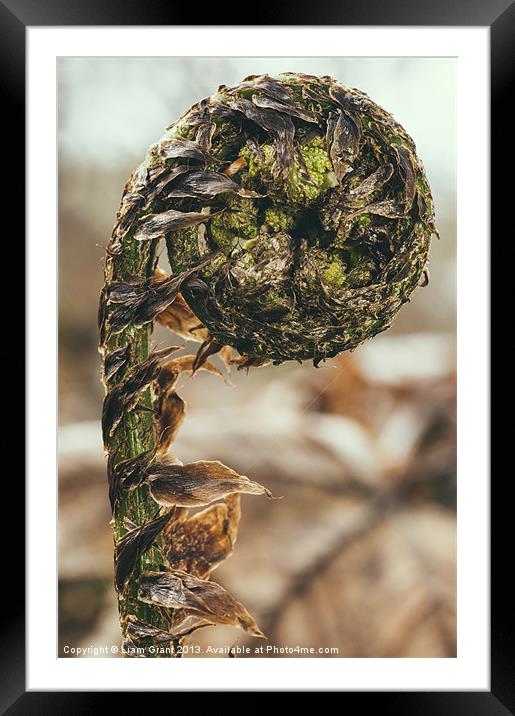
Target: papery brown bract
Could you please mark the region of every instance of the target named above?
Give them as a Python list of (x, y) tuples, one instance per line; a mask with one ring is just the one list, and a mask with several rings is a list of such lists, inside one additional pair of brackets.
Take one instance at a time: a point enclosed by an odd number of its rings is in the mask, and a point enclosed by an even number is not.
[(202, 342), (206, 340), (209, 336), (207, 329), (205, 329), (191, 310), (187, 303), (179, 293), (171, 304), (163, 311), (156, 315), (156, 322), (166, 327), (178, 335), (187, 339)]
[(233, 492), (260, 495), (264, 494), (271, 498), (271, 494), (266, 488), (229, 468), (218, 461), (197, 461), (183, 465), (172, 459), (168, 461), (163, 458), (159, 462), (155, 461), (148, 466), (145, 471), (145, 480), (148, 484), (152, 496), (157, 503), (163, 506), (199, 507), (207, 505), (216, 500), (220, 499)]
[(103, 440), (105, 445), (119, 424), (125, 411), (130, 411), (135, 407), (142, 393), (158, 375), (160, 368), (160, 360), (180, 348), (176, 346), (172, 346), (152, 353), (147, 359), (132, 369), (123, 380), (111, 389), (106, 395), (103, 406), (102, 421)]
[[(160, 453), (166, 453), (175, 439), (178, 431), (184, 420), (186, 405), (184, 401), (173, 389), (181, 372), (193, 371), (195, 355), (185, 355), (167, 362), (162, 365), (155, 382), (155, 387), (157, 395), (154, 405), (158, 421), (158, 449)], [(206, 360), (201, 369), (223, 377), (221, 372), (214, 364)]]
[(222, 193), (236, 193), (239, 189), (239, 185), (234, 181), (224, 174), (213, 172), (203, 171), (205, 172), (191, 172), (175, 183), (171, 190), (167, 193), (167, 198), (171, 198), (190, 197), (202, 199), (208, 199)]
[(169, 390), (159, 401), (158, 446), (159, 452), (165, 453), (169, 450), (170, 446), (175, 440), (177, 434), (185, 418), (186, 412), (186, 406), (185, 401), (173, 390)]
[(317, 116), (312, 112), (304, 109), (300, 106), (295, 104), (288, 100), (278, 100), (262, 94), (257, 94), (252, 97), (253, 103), (260, 108), (271, 109), (303, 120), (312, 123), (317, 123)]
[(353, 161), (359, 149), (359, 145), (361, 133), (360, 128), (355, 120), (351, 118), (339, 109), (338, 114), (330, 114), (327, 123), (327, 142), (329, 153), (337, 180), (341, 182), (347, 172), (351, 169)]
[(213, 336), (209, 336), (200, 346), (195, 357), (192, 367), (192, 371), (195, 372), (203, 366), (211, 355), (217, 353), (224, 347), (222, 343)]
[(156, 448), (152, 448), (136, 456), (117, 463), (112, 470), (113, 479), (118, 485), (122, 484), (127, 489), (133, 488), (141, 483), (144, 478), (145, 470), (156, 457)]
[(99, 332), (99, 351), (102, 352), (105, 344), (106, 319), (107, 315), (107, 293), (105, 285), (100, 293), (97, 317), (97, 320)]
[(150, 180), (145, 193), (146, 206), (151, 206), (155, 199), (159, 197), (165, 188), (171, 186), (177, 178), (189, 172), (193, 171), (194, 168), (187, 165), (180, 165), (172, 168), (167, 166), (158, 165), (149, 171)]
[(184, 139), (175, 139), (166, 140), (159, 145), (158, 150), (160, 157), (164, 159), (189, 159), (198, 161), (204, 164), (207, 162), (216, 160), (202, 145), (197, 142)]
[(224, 502), (215, 504), (197, 513), (186, 519), (177, 520), (166, 528), (163, 534), (163, 552), (172, 569), (182, 570), (202, 579), (206, 577), (232, 554), (237, 535), (238, 525), (241, 517), (240, 498), (239, 494), (231, 494), (226, 497)]
[(291, 166), (291, 155), (293, 147), (293, 140), (295, 132), (295, 128), (289, 116), (280, 113), (271, 109), (260, 108), (250, 101), (245, 99), (229, 99), (228, 106), (235, 110), (244, 114), (247, 118), (255, 123), (262, 128), (273, 133), (274, 137), (274, 142), (277, 155), (277, 174), (284, 176), (284, 172)]
[(238, 473), (218, 461), (199, 461), (183, 464), (175, 457), (164, 454), (156, 447), (140, 456), (126, 461), (117, 467), (114, 473), (120, 486), (126, 489), (133, 489), (144, 483), (148, 484), (152, 498), (162, 506), (193, 507), (203, 507), (232, 493), (239, 493), (259, 495), (263, 494), (272, 499), (272, 494), (263, 486)]
[(175, 276), (171, 276), (164, 280), (148, 279), (137, 277), (128, 282), (112, 282), (107, 287), (107, 296), (108, 304), (112, 304), (107, 320), (111, 331), (116, 334), (131, 324), (138, 326), (151, 322), (175, 300), (182, 286), (199, 270), (205, 265), (211, 262), (217, 252), (213, 252), (200, 261), (194, 266)]
[(230, 177), (236, 174), (244, 168), (247, 164), (247, 160), (243, 157), (240, 157), (233, 162), (225, 169), (224, 174)]
[(263, 367), (271, 363), (269, 360), (255, 356), (251, 356), (244, 354), (230, 361), (232, 365), (236, 365), (238, 370), (250, 369), (252, 367)]
[(255, 621), (243, 605), (221, 586), (213, 582), (199, 579), (182, 571), (177, 570), (163, 573), (149, 573), (142, 575), (139, 585), (138, 598), (147, 603), (157, 605), (171, 609), (183, 609), (189, 614), (213, 623), (225, 624), (239, 627), (254, 636), (260, 637), (264, 636)]
[(145, 216), (141, 221), (135, 236), (136, 239), (141, 241), (159, 238), (170, 232), (175, 231), (206, 222), (212, 218), (212, 214), (208, 214), (200, 212), (183, 212), (171, 209), (165, 212)]
[(218, 376), (223, 377), (221, 370), (209, 360), (205, 359), (201, 366), (195, 367), (196, 355), (184, 355), (166, 362), (162, 366), (158, 377), (156, 381), (156, 385), (159, 392), (173, 388), (179, 376), (182, 372), (192, 372), (200, 369)]
[(196, 623), (186, 628), (170, 631), (166, 631), (145, 623), (130, 615), (127, 621), (127, 634), (131, 639), (142, 640), (151, 640), (151, 642), (159, 644), (174, 641), (179, 641), (197, 631), (198, 629), (213, 625), (207, 622)]
[(140, 556), (150, 548), (161, 531), (173, 516), (175, 510), (169, 510), (155, 519), (146, 523), (142, 526), (135, 529), (126, 534), (116, 545), (115, 554), (115, 584), (118, 591), (122, 590), (124, 586), (130, 578)]
[(116, 373), (127, 365), (130, 353), (130, 345), (128, 344), (112, 351), (106, 354), (104, 358), (104, 380), (109, 381)]

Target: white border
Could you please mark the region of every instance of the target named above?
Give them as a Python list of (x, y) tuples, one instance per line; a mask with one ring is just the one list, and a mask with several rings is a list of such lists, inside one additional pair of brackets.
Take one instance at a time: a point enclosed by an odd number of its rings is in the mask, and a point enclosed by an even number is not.
[[(28, 288), (29, 334), (28, 388), (29, 404), (28, 499), (27, 690), (169, 690), (265, 689), (420, 690), (489, 689), (488, 562), (488, 437), (487, 358), (489, 195), (488, 109), (489, 91), (489, 28), (248, 28), (37, 28), (28, 28)], [(458, 56), (458, 557), (458, 657), (454, 659), (184, 659), (175, 660), (77, 659), (56, 658), (56, 499), (52, 487), (56, 470), (55, 432), (56, 418), (56, 284), (56, 56), (150, 56), (191, 55), (192, 47), (196, 56), (262, 56), (265, 47), (267, 56), (332, 56), (339, 47), (346, 56), (393, 56), (430, 56)]]

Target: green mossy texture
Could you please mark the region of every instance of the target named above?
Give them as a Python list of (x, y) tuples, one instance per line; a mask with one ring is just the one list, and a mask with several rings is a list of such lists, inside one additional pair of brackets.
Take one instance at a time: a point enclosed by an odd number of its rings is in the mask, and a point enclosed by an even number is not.
[[(138, 580), (141, 573), (161, 569), (162, 559), (156, 548), (151, 548), (139, 558), (132, 579), (123, 592), (117, 594), (122, 633), (125, 637), (127, 617), (132, 616), (143, 622), (161, 629), (169, 629), (172, 620), (163, 610), (136, 600)], [(122, 461), (139, 456), (143, 452), (155, 446), (155, 433), (152, 412), (140, 410), (128, 412), (109, 442), (108, 451), (111, 456), (110, 471)], [(153, 244), (142, 245), (129, 233), (123, 240), (124, 251), (106, 261), (106, 284), (112, 280), (127, 281), (137, 275), (150, 277), (153, 273), (155, 248)], [(142, 525), (154, 518), (158, 512), (158, 506), (150, 496), (146, 485), (132, 491), (120, 490), (113, 514), (115, 544), (129, 532), (129, 524)], [(132, 369), (148, 357), (151, 335), (151, 325), (131, 326), (114, 335), (108, 331), (102, 350), (106, 354), (129, 344), (131, 348), (127, 365), (106, 383), (106, 391), (110, 391), (123, 380)], [(152, 397), (150, 386), (142, 393), (139, 403), (152, 409)], [(160, 658), (158, 651), (146, 655), (155, 658)], [(156, 547), (161, 543), (158, 537)]]
[[(242, 156), (247, 164), (232, 177), (245, 192), (254, 192), (255, 196), (225, 194), (209, 200), (182, 202), (178, 208), (191, 211), (207, 205), (219, 212), (203, 228), (207, 250), (217, 247), (223, 254), (198, 274), (210, 288), (206, 293), (184, 289), (185, 299), (214, 336), (242, 352), (275, 361), (312, 359), (318, 361), (349, 349), (388, 327), (397, 311), (409, 298), (427, 264), (430, 239), (435, 232), (432, 196), (413, 141), (391, 116), (361, 92), (345, 88), (331, 79), (290, 74), (272, 79), (289, 95), (291, 104), (314, 115), (317, 121), (311, 122), (289, 115), (295, 134), (289, 147), (289, 166), (280, 168), (277, 134), (231, 109), (235, 99), (247, 102), (263, 95), (263, 77), (251, 78), (235, 88), (223, 88), (206, 102), (209, 111), (217, 117), (211, 143), (213, 162), (207, 169), (221, 171)], [(173, 271), (180, 272), (201, 256), (198, 227), (166, 235), (169, 256)], [(337, 150), (331, 143), (328, 126), (340, 114), (360, 137), (353, 153), (343, 142), (342, 157), (349, 164), (339, 182), (335, 177)], [(170, 131), (191, 139), (195, 137), (199, 125), (187, 123), (199, 112), (196, 105)], [(379, 179), (383, 168), (387, 179)], [(223, 107), (222, 119), (216, 114)]]
[[(412, 139), (391, 116), (360, 91), (344, 87), (331, 79), (289, 73), (275, 78), (263, 76), (248, 78), (234, 88), (224, 87), (186, 112), (150, 151), (145, 163), (148, 169), (156, 164), (172, 168), (186, 163), (188, 170), (224, 174), (237, 161), (241, 163), (231, 175), (236, 188), (224, 193), (168, 198), (164, 192), (145, 208), (155, 214), (172, 209), (183, 212), (206, 212), (206, 223), (164, 233), (172, 271), (177, 274), (193, 266), (210, 251), (218, 250), (218, 256), (196, 274), (206, 289), (184, 287), (182, 293), (196, 315), (214, 337), (244, 353), (276, 362), (312, 359), (315, 363), (354, 347), (387, 327), (418, 284), (428, 260), (430, 238), (436, 233), (431, 192)], [(162, 148), (173, 138), (201, 143), (208, 154), (204, 162), (187, 158), (163, 159)]]

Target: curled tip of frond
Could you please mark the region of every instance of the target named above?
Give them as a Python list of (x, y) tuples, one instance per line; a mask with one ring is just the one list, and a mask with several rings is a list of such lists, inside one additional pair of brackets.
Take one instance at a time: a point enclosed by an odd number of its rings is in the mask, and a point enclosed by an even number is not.
[[(413, 141), (393, 117), (358, 90), (342, 86), (332, 78), (287, 73), (276, 78), (260, 75), (226, 88), (188, 110), (157, 147), (157, 158), (171, 146), (181, 160), (186, 151), (194, 164), (168, 182), (163, 217), (170, 263), (179, 270), (189, 266), (213, 245), (221, 249), (217, 259), (197, 273), (195, 280), (202, 290), (184, 288), (183, 296), (210, 334), (224, 345), (229, 344), (251, 360), (266, 359), (275, 362), (312, 359), (315, 364), (344, 350), (350, 350), (386, 328), (417, 285), (428, 254), (430, 238), (436, 233), (432, 195)], [(199, 224), (168, 224), (170, 211), (183, 211)], [(160, 220), (154, 216), (143, 219), (151, 226)], [(157, 237), (158, 226), (150, 235)]]

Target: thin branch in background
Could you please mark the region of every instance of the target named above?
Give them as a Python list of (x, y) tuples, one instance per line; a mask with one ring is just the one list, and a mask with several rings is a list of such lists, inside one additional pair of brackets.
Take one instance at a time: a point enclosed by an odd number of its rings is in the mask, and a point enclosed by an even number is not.
[(397, 510), (402, 508), (397, 501), (381, 497), (372, 502), (367, 508), (358, 525), (352, 531), (344, 530), (340, 536), (336, 538), (330, 548), (316, 558), (292, 578), (285, 592), (276, 607), (267, 614), (263, 620), (263, 628), (267, 634), (273, 635), (282, 619), (284, 613), (295, 599), (299, 599), (319, 576), (325, 573), (330, 567), (341, 555), (383, 522)]

